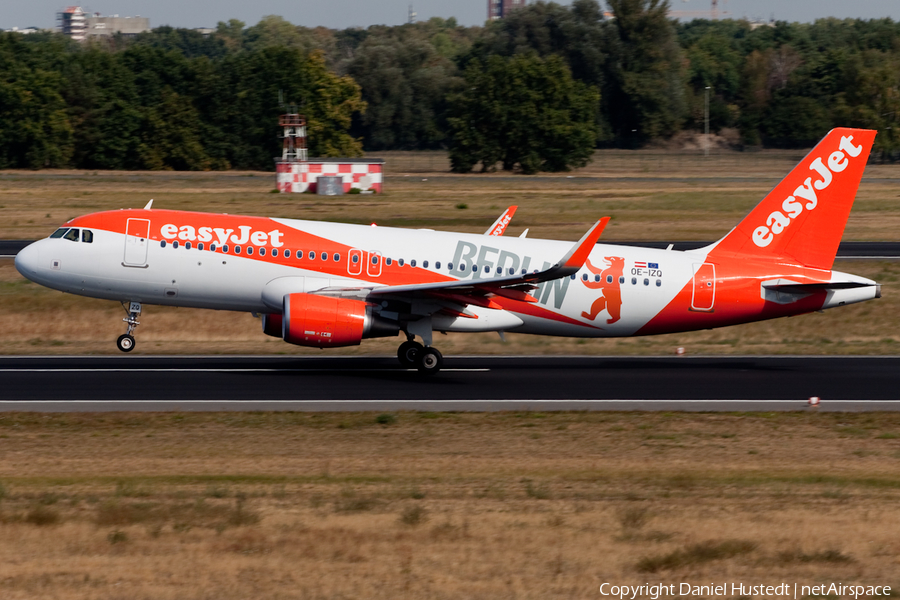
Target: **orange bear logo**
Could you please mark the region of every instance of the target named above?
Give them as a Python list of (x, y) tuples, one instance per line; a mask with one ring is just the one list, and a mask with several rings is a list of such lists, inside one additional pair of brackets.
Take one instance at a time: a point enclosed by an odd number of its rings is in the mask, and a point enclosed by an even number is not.
[(625, 261), (623, 257), (605, 257), (605, 261), (609, 263), (609, 267), (605, 269), (598, 269), (587, 259), (586, 264), (589, 271), (600, 276), (599, 282), (592, 279), (582, 280), (583, 284), (590, 289), (598, 289), (602, 291), (602, 295), (594, 301), (589, 312), (582, 312), (582, 317), (587, 319), (594, 320), (600, 312), (606, 309), (610, 315), (607, 324), (612, 324), (620, 320), (621, 304), (620, 278), (623, 274)]

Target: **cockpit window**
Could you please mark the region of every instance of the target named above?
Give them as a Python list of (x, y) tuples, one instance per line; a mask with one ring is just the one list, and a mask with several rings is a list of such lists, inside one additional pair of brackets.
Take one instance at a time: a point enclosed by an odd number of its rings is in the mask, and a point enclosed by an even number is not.
[(55, 231), (50, 237), (51, 238), (61, 238), (68, 230), (68, 228), (60, 228)]
[(73, 228), (74, 229), (69, 229), (67, 233), (62, 237), (65, 239), (77, 242), (79, 239), (79, 229)]
[(93, 232), (90, 230), (83, 229), (85, 230), (82, 230), (82, 242), (87, 243), (92, 243), (93, 241)]

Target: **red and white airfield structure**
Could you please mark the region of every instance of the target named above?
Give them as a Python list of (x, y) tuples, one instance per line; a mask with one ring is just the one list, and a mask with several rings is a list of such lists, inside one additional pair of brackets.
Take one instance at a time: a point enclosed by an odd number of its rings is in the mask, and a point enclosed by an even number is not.
[(645, 335), (712, 328), (806, 313), (880, 297), (880, 285), (869, 279), (830, 270), (875, 136), (874, 130), (835, 129), (725, 237), (708, 247), (686, 252), (597, 244), (608, 217), (597, 221), (577, 243), (501, 235), (513, 214), (509, 210), (483, 235), (151, 209), (102, 212), (74, 218), (50, 236), (18, 252), (15, 266), (28, 279), (65, 292), (123, 302), (129, 327), (117, 342), (123, 352), (134, 348), (133, 332), (144, 303), (261, 313), (264, 332), (293, 344), (326, 348), (359, 344), (363, 338), (406, 335), (397, 353), (402, 364), (430, 374), (439, 371), (443, 357), (432, 345), (433, 332), (512, 332), (585, 338)]
[(354, 187), (361, 191), (382, 192), (384, 159), (364, 159), (340, 158), (338, 159), (308, 159), (302, 162), (277, 162), (276, 167), (276, 181), (278, 190), (285, 193), (317, 192), (317, 182), (320, 177), (340, 177), (344, 194), (349, 193)]

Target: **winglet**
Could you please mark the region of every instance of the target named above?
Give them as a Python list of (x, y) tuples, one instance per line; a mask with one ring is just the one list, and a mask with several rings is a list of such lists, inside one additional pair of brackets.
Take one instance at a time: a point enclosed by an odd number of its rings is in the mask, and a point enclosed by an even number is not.
[(151, 200), (145, 205), (144, 210), (151, 210), (153, 199), (149, 199)]
[(562, 259), (558, 265), (562, 268), (571, 269), (575, 272), (581, 269), (594, 246), (600, 237), (606, 225), (609, 221), (611, 217), (604, 217), (598, 221), (594, 225), (572, 248)]
[(493, 236), (502, 236), (504, 232), (511, 220), (517, 209), (516, 204), (507, 208), (485, 233), (484, 235)]
[(552, 267), (531, 277), (526, 276), (527, 279), (537, 282), (556, 279), (575, 274), (581, 269), (610, 219), (610, 217), (603, 217), (579, 240), (559, 262)]

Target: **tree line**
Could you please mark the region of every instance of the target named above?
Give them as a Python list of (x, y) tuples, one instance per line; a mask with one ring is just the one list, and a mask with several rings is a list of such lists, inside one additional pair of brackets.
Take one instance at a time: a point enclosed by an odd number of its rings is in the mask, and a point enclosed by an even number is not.
[(569, 6), (539, 1), (482, 27), (462, 27), (453, 19), (434, 18), (422, 23), (337, 30), (297, 26), (273, 15), (250, 27), (233, 19), (206, 36), (194, 31), (163, 26), (135, 37), (76, 43), (59, 34), (0, 34), (0, 168), (71, 167), (105, 169), (272, 169), (280, 148), (277, 124), (280, 96), (308, 117), (311, 156), (353, 156), (365, 151), (449, 148), (454, 171), (479, 169), (562, 170), (586, 163), (595, 147), (637, 148), (686, 130), (703, 131), (707, 91), (711, 131), (735, 130), (743, 147), (802, 147), (811, 145), (833, 126), (878, 128), (875, 151), (884, 160), (900, 159), (900, 23), (889, 20), (819, 20), (813, 23), (751, 23), (739, 20), (697, 20), (681, 23), (668, 19), (669, 0), (607, 0), (614, 18), (605, 18), (597, 0), (576, 0)]

